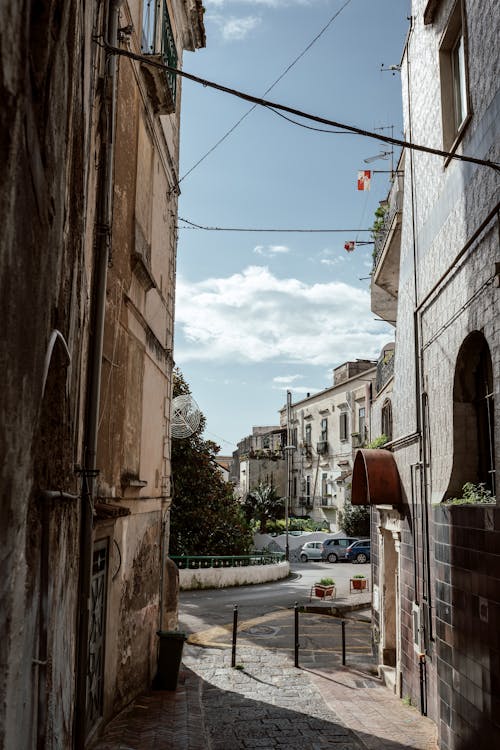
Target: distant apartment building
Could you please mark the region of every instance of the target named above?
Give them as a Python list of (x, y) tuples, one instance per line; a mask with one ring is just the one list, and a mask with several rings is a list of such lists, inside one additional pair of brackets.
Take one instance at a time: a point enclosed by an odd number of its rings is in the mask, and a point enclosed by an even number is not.
[(287, 418), (288, 407), (283, 407), (280, 412), (280, 422), (282, 429), (287, 430), (287, 420), (292, 448), (290, 452), (289, 481), (290, 512), (298, 516), (308, 516), (317, 521), (327, 521), (332, 531), (339, 531), (339, 515), (350, 492), (354, 449), (366, 445), (370, 436), (370, 410), (371, 388), (376, 376), (376, 363), (369, 360), (357, 360), (343, 364), (333, 370), (333, 386), (291, 404)]
[[(449, 153), (433, 155), (408, 148), (403, 153), (387, 197), (384, 226), (377, 238), (372, 278), (372, 311), (397, 328), (392, 377), (378, 394), (371, 420), (377, 431), (393, 431), (384, 450), (359, 450), (354, 461), (352, 502), (372, 505), (373, 624), (381, 671), (399, 696), (405, 696), (438, 724), (440, 750), (500, 745), (499, 683), (500, 665), (500, 514), (497, 473), (500, 457), (500, 272), (498, 183), (500, 102), (499, 75), (500, 12), (495, 2), (477, 3), (466, 0), (413, 0), (410, 28), (401, 64), (405, 137), (410, 141)], [(463, 485), (469, 485), (469, 503), (463, 504)], [(473, 157), (478, 163), (457, 160), (452, 155)]]
[(239, 497), (243, 498), (260, 484), (272, 485), (281, 497), (285, 497), (287, 489), (285, 454), (283, 448), (286, 441), (286, 434), (280, 426), (257, 426), (252, 429), (252, 434), (238, 442), (237, 449), (233, 454), (230, 476), (231, 480), (235, 482), (235, 491)]

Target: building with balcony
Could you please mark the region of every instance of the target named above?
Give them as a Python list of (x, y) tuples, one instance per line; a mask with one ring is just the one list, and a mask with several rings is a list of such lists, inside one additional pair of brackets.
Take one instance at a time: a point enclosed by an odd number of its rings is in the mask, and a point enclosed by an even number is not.
[[(292, 448), (290, 452), (290, 512), (298, 516), (308, 516), (317, 521), (327, 521), (332, 531), (339, 531), (339, 515), (350, 493), (353, 453), (353, 449), (364, 446), (370, 438), (370, 412), (371, 389), (376, 373), (375, 363), (369, 360), (358, 360), (342, 364), (333, 371), (333, 386), (291, 404), (289, 412), (289, 431)], [(283, 407), (280, 413), (280, 422), (282, 429), (287, 430), (287, 407)]]
[(252, 434), (238, 442), (237, 450), (233, 454), (230, 478), (235, 484), (235, 489), (238, 496), (243, 499), (252, 490), (262, 484), (274, 486), (281, 497), (285, 497), (287, 490), (286, 467), (284, 448), (286, 441), (286, 434), (281, 426), (257, 426), (252, 429)]
[[(407, 148), (402, 158), (403, 200), (396, 198), (402, 186), (392, 184), (387, 203), (396, 207), (381, 239), (375, 260), (372, 287), (372, 310), (397, 326), (392, 378), (380, 392), (390, 386), (392, 437), (385, 450), (360, 450), (356, 455), (353, 472), (352, 503), (372, 504), (373, 620), (381, 672), (400, 696), (406, 696), (437, 723), (441, 750), (473, 747), (487, 739), (492, 746), (500, 743), (498, 702), (500, 585), (500, 512), (496, 469), (500, 460), (500, 280), (498, 179), (500, 102), (498, 73), (500, 14), (491, 4), (488, 13), (475, 2), (446, 0), (413, 0), (410, 28), (402, 60), (404, 130), (411, 142), (448, 152), (441, 156)], [(473, 158), (476, 162), (459, 160), (456, 156)]]

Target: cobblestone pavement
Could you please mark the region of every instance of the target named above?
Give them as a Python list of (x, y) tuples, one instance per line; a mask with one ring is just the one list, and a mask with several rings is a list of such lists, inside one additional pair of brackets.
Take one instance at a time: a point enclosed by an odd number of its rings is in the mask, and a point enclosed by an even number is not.
[[(284, 615), (241, 623), (242, 636), (238, 643), (236, 669), (231, 668), (231, 651), (228, 640), (229, 628), (210, 629), (191, 636), (184, 649), (183, 663), (177, 691), (153, 693), (143, 696), (109, 725), (103, 738), (94, 746), (94, 750), (281, 750), (328, 750), (435, 750), (435, 725), (413, 708), (406, 706), (387, 689), (374, 674), (367, 653), (359, 653), (357, 662), (353, 663), (354, 651), (348, 651), (348, 667), (341, 667), (338, 644), (327, 642), (332, 633), (332, 619), (320, 615), (313, 623), (308, 644), (311, 656), (301, 652), (301, 669), (295, 669), (289, 643), (279, 643), (279, 636), (285, 638)], [(350, 643), (362, 649), (362, 637)], [(270, 636), (274, 649), (263, 636)]]

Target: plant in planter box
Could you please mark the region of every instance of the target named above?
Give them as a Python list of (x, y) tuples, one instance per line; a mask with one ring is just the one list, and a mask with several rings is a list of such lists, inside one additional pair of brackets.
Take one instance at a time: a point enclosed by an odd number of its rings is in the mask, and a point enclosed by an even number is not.
[(356, 574), (351, 579), (351, 585), (352, 589), (361, 590), (365, 590), (367, 587), (367, 581), (366, 576), (360, 574)]
[(335, 583), (333, 579), (329, 578), (322, 578), (320, 581), (314, 584), (315, 595), (320, 598), (324, 598), (328, 596), (333, 597), (335, 590)]

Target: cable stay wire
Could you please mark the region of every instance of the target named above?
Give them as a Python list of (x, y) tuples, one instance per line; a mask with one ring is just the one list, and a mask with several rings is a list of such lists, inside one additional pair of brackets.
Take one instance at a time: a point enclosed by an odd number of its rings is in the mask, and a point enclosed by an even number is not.
[[(349, 4), (353, 0), (347, 0), (332, 16), (319, 32), (294, 60), (287, 66), (273, 83), (264, 91), (263, 96), (266, 96), (287, 74), (312, 47), (327, 30), (332, 23)], [(223, 136), (201, 157), (192, 166), (186, 173), (178, 179), (177, 186), (189, 175), (230, 136), (239, 125), (257, 108), (258, 104), (253, 104), (253, 106), (242, 115), (233, 126), (229, 128)]]
[(303, 111), (292, 107), (249, 94), (197, 76), (151, 59), (146, 55), (140, 55), (127, 50), (116, 47), (105, 42), (103, 45), (109, 54), (116, 54), (171, 73), (211, 89), (234, 96), (243, 100), (264, 108), (277, 110), (324, 125), (344, 130), (357, 135), (393, 145), (409, 150), (420, 152), (487, 167), (500, 171), (500, 164), (496, 162), (423, 145), (368, 130)]
[(229, 227), (206, 226), (195, 223), (180, 216), (177, 218), (189, 226), (178, 226), (177, 229), (195, 229), (207, 231), (230, 232), (254, 232), (269, 233), (273, 232), (280, 233), (344, 233), (367, 232), (372, 232), (371, 228), (342, 229), (330, 228), (323, 229), (319, 228), (259, 228)]

